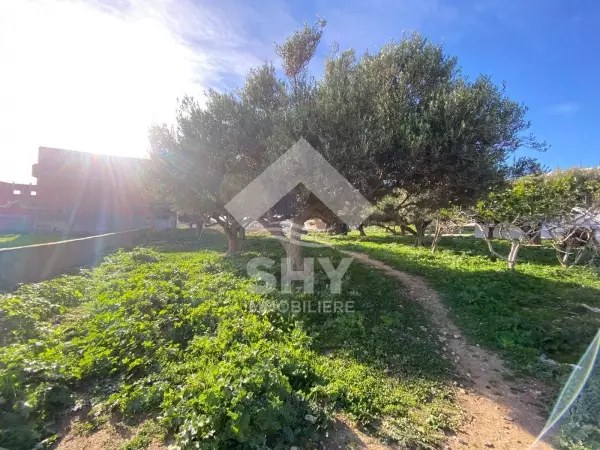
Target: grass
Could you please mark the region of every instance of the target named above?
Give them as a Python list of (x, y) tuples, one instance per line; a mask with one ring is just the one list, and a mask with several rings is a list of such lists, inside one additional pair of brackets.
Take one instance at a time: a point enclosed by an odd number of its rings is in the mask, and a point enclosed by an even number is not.
[[(193, 243), (194, 234), (184, 230), (159, 235), (152, 248), (110, 255), (95, 269), (33, 285), (24, 285), (13, 293), (0, 296), (0, 447), (29, 450), (42, 441), (47, 446), (55, 439), (60, 414), (76, 406), (90, 412), (86, 418), (91, 425), (105, 423), (107, 415), (131, 421), (152, 419), (183, 448), (221, 449), (314, 448), (332, 416), (340, 411), (385, 439), (409, 448), (430, 448), (442, 442), (447, 431), (456, 427), (458, 414), (449, 385), (454, 376), (438, 350), (425, 312), (416, 304), (401, 297), (395, 281), (361, 264), (351, 264), (339, 295), (329, 294), (326, 274), (316, 265), (315, 294), (306, 294), (297, 289), (290, 294), (274, 292), (262, 296), (251, 291), (246, 262), (257, 256), (279, 259), (284, 253), (278, 242), (259, 236), (249, 236), (240, 255), (225, 256), (226, 242), (221, 234), (206, 230), (200, 246)], [(333, 300), (354, 302), (353, 313), (316, 314), (282, 308), (288, 301), (319, 302)], [(336, 268), (341, 256), (332, 249), (309, 249), (307, 256), (331, 257)], [(136, 436), (127, 448), (142, 448), (156, 432)], [(279, 275), (278, 264), (271, 271)]]
[(58, 235), (33, 235), (25, 234), (27, 235), (13, 234), (0, 234), (0, 249), (6, 248), (10, 248), (33, 245), (62, 241), (70, 238), (68, 237), (62, 237)]
[[(342, 249), (363, 252), (397, 269), (423, 276), (440, 294), (457, 324), (471, 341), (502, 352), (515, 367), (528, 374), (545, 378), (552, 375), (547, 364), (540, 365), (539, 359), (542, 354), (561, 363), (576, 363), (598, 330), (598, 317), (583, 306), (600, 307), (600, 277), (597, 269), (588, 267), (576, 267), (566, 270), (559, 266), (551, 248), (522, 248), (516, 271), (508, 271), (504, 261), (496, 261), (488, 255), (485, 243), (481, 240), (470, 237), (443, 238), (435, 255), (431, 254), (428, 248), (412, 247), (412, 238), (391, 236), (369, 229), (369, 236), (361, 238), (353, 233), (347, 236), (319, 237)], [(507, 254), (506, 243), (497, 241), (496, 246)]]
[[(576, 364), (598, 331), (600, 317), (582, 305), (600, 308), (600, 275), (597, 267), (573, 267), (567, 270), (559, 266), (552, 248), (522, 248), (516, 271), (508, 271), (504, 261), (496, 261), (490, 257), (484, 241), (470, 237), (442, 238), (439, 252), (433, 256), (428, 248), (415, 248), (410, 237), (392, 236), (370, 229), (366, 238), (353, 232), (346, 236), (314, 236), (319, 240), (326, 241), (338, 248), (365, 253), (399, 270), (422, 276), (438, 292), (450, 311), (453, 319), (471, 343), (478, 344), (500, 352), (520, 376), (532, 376), (542, 379), (557, 392), (571, 371), (571, 364)], [(598, 416), (600, 401), (600, 360), (597, 361), (581, 394), (561, 422), (555, 443), (562, 449), (600, 449), (600, 422)], [(504, 253), (508, 253), (507, 243), (499, 241), (494, 244)], [(559, 363), (558, 365), (540, 361), (542, 355)]]

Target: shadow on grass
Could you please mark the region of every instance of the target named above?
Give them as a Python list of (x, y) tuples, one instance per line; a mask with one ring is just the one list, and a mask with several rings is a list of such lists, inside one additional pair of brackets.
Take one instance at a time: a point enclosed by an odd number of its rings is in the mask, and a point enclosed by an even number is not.
[(205, 228), (199, 238), (198, 237), (195, 229), (175, 229), (158, 232), (153, 233), (146, 245), (150, 246), (164, 253), (182, 253), (195, 252), (203, 250), (227, 251), (227, 240), (225, 234), (213, 228)]
[[(541, 368), (538, 360), (541, 353), (562, 363), (576, 363), (597, 330), (598, 318), (582, 305), (600, 307), (600, 279), (584, 267), (566, 271), (553, 262), (553, 248), (522, 248), (521, 265), (514, 272), (504, 269), (504, 262), (491, 260), (484, 242), (470, 237), (444, 237), (435, 256), (426, 249), (412, 248), (412, 236), (373, 236), (361, 237), (351, 235), (330, 237), (327, 241), (341, 248), (365, 253), (399, 270), (424, 276), (440, 294), (449, 307), (457, 324), (474, 343), (480, 343), (494, 349), (503, 350), (512, 362), (527, 373), (535, 375)], [(179, 230), (168, 243), (156, 244), (162, 252), (193, 252), (201, 250), (225, 251), (227, 247), (226, 237), (217, 230), (209, 229), (204, 232), (199, 244), (195, 243), (195, 230)], [(242, 244), (243, 254), (235, 258), (241, 265), (237, 270), (244, 273), (243, 261), (255, 256), (281, 257), (284, 253), (280, 243), (267, 237), (250, 235)], [(309, 257), (333, 256), (330, 250), (306, 248), (305, 255)], [(361, 275), (353, 272), (354, 263), (349, 271), (356, 286)], [(507, 243), (496, 241), (501, 252)], [(334, 335), (325, 339), (336, 340)], [(338, 336), (345, 336), (343, 329)], [(367, 284), (375, 286), (371, 279)], [(309, 317), (308, 322), (315, 320)]]
[(491, 348), (503, 350), (517, 367), (534, 376), (540, 368), (538, 360), (541, 353), (560, 362), (576, 363), (597, 331), (599, 319), (582, 305), (600, 306), (600, 280), (591, 269), (577, 268), (567, 271), (556, 265), (549, 267), (548, 257), (542, 254), (546, 249), (528, 249), (522, 257), (533, 256), (514, 271), (505, 270), (503, 261), (492, 261), (465, 238), (446, 239), (439, 253), (433, 255), (426, 249), (418, 249), (404, 245), (387, 245), (386, 239), (363, 238), (359, 240), (349, 237), (332, 239), (331, 243), (341, 248), (365, 253), (399, 270), (423, 276), (440, 294), (450, 310), (457, 324), (474, 343), (481, 343)]
[[(470, 272), (441, 264), (436, 267), (430, 264), (438, 259), (427, 251), (406, 247), (393, 238), (398, 245), (390, 246), (390, 239), (383, 237), (372, 249), (365, 246), (374, 242), (370, 239), (358, 241), (350, 237), (330, 240), (341, 248), (365, 253), (398, 269), (425, 276), (440, 292), (450, 307), (456, 322), (471, 340), (511, 354), (513, 363), (529, 374), (539, 369), (538, 355), (541, 348), (551, 357), (577, 358), (586, 345), (595, 325), (592, 320), (581, 322), (579, 312), (569, 309), (574, 305), (552, 305), (553, 301), (545, 296), (546, 291), (556, 291), (558, 284), (563, 295), (569, 289), (577, 290), (578, 294), (590, 298), (598, 294), (598, 290), (579, 286), (574, 283), (561, 283), (517, 272), (486, 270)], [(313, 347), (324, 355), (340, 356), (346, 361), (355, 361), (386, 374), (404, 384), (412, 402), (426, 401), (435, 389), (432, 381), (447, 384), (455, 379), (452, 369), (442, 357), (444, 353), (438, 344), (437, 333), (428, 320), (428, 313), (419, 303), (405, 299), (401, 293), (401, 284), (374, 268), (355, 262), (349, 266), (340, 300), (353, 302), (354, 314), (315, 314), (300, 312), (295, 317), (313, 338)], [(263, 236), (250, 236), (242, 245), (242, 253), (227, 260), (241, 272), (249, 259), (259, 256), (276, 260), (285, 254), (279, 242)], [(294, 294), (294, 298), (313, 302), (333, 298), (328, 292), (328, 279), (316, 263), (315, 295)], [(328, 257), (336, 268), (342, 256), (332, 248), (304, 248), (305, 257)], [(391, 252), (391, 247), (408, 248), (418, 255), (397, 255)], [(455, 261), (466, 256), (456, 252), (444, 251)], [(277, 263), (269, 271), (279, 277), (281, 273)], [(213, 236), (206, 242), (217, 245), (219, 237)], [(548, 327), (557, 319), (562, 321), (562, 326)], [(226, 250), (226, 242), (221, 235), (221, 252)], [(528, 429), (534, 437), (540, 430)], [(285, 299), (285, 295), (277, 293), (276, 298)], [(484, 258), (476, 252), (474, 258)]]
[[(421, 306), (403, 298), (399, 291), (400, 286), (397, 281), (387, 277), (382, 277), (378, 270), (355, 263), (351, 264), (344, 279), (344, 287), (340, 296), (329, 292), (329, 279), (316, 258), (329, 258), (336, 268), (344, 255), (331, 248), (304, 248), (304, 258), (315, 258), (315, 282), (314, 294), (304, 294), (296, 292), (292, 294), (272, 293), (274, 299), (283, 300), (298, 299), (303, 302), (311, 302), (311, 307), (318, 307), (318, 302), (340, 300), (352, 306), (353, 314), (332, 314), (301, 311), (296, 315), (314, 335), (314, 345), (325, 353), (341, 351), (364, 363), (412, 377), (416, 375), (441, 380), (453, 379), (449, 366), (441, 357), (426, 314)], [(281, 277), (281, 258), (285, 256), (282, 245), (274, 239), (261, 235), (249, 235), (241, 244), (241, 252), (229, 258), (229, 269), (247, 277), (246, 264), (254, 257), (271, 258), (274, 262), (271, 268), (263, 267), (259, 269), (274, 274), (279, 281)], [(210, 229), (204, 231), (199, 244), (195, 240), (195, 230), (180, 230), (171, 234), (167, 242), (162, 235), (150, 245), (165, 253), (184, 253), (204, 250), (227, 251), (227, 241), (222, 232)], [(293, 284), (301, 287), (300, 281)], [(307, 303), (302, 308), (308, 309)]]
[[(492, 261), (497, 260), (490, 253), (484, 240), (468, 236), (444, 236), (438, 244), (438, 250), (446, 250), (457, 255), (477, 256), (486, 258)], [(529, 261), (544, 265), (554, 266), (558, 265), (554, 250), (548, 243), (540, 247), (538, 246), (529, 246), (523, 245), (519, 251), (519, 261)], [(368, 235), (360, 238), (360, 242), (369, 242), (381, 244), (414, 246), (414, 238), (408, 235), (404, 236), (384, 235)], [(508, 255), (510, 251), (510, 243), (505, 240), (494, 239), (493, 243), (495, 250), (502, 255)], [(356, 239), (357, 236), (352, 235), (348, 236), (338, 236), (331, 239), (340, 241)], [(430, 248), (431, 240), (426, 237), (426, 248)]]
[(40, 244), (63, 241), (73, 237), (65, 236), (58, 234), (54, 235), (14, 234), (0, 234), (0, 249), (20, 247)]

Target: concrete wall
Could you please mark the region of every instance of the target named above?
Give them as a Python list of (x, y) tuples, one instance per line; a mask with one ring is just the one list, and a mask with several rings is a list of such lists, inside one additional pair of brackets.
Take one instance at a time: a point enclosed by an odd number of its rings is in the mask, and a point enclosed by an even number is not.
[(140, 229), (52, 243), (42, 244), (16, 248), (0, 249), (0, 288), (7, 289), (17, 283), (32, 282), (37, 282), (55, 277), (70, 269), (80, 266), (97, 263), (106, 253), (122, 248), (131, 249), (145, 240), (150, 230)]
[(20, 234), (25, 233), (32, 233), (35, 229), (35, 216), (23, 214), (3, 214), (0, 208), (0, 233), (16, 233)]

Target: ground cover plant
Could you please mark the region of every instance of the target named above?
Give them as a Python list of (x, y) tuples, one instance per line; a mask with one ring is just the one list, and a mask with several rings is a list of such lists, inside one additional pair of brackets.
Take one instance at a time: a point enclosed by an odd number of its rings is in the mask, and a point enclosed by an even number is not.
[[(394, 281), (365, 266), (353, 262), (344, 281), (340, 298), (354, 302), (354, 313), (338, 314), (295, 313), (280, 306), (293, 298), (308, 301), (331, 299), (325, 274), (317, 271), (315, 294), (273, 292), (263, 296), (250, 292), (245, 263), (254, 256), (281, 257), (284, 251), (276, 241), (259, 236), (249, 237), (241, 254), (227, 257), (225, 236), (207, 229), (196, 246), (194, 234), (185, 230), (158, 235), (152, 247), (108, 255), (99, 267), (34, 285), (27, 285), (0, 297), (0, 447), (28, 450), (52, 444), (65, 411), (86, 412), (81, 431), (90, 432), (113, 416), (133, 420), (151, 420), (182, 449), (315, 447), (333, 413), (341, 412), (387, 439), (412, 448), (429, 448), (441, 442), (445, 431), (455, 427), (458, 417), (449, 383), (454, 377), (436, 348), (424, 311), (419, 306), (402, 298)], [(134, 437), (127, 448), (139, 448), (151, 441), (147, 427), (142, 435)], [(340, 260), (337, 251), (318, 249), (319, 254)]]

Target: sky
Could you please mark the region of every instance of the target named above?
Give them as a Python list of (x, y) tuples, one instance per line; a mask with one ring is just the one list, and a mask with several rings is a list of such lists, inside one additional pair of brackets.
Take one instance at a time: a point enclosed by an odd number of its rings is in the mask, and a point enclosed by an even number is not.
[(33, 182), (30, 166), (36, 162), (39, 145), (102, 153), (143, 157), (148, 147), (147, 132), (151, 123), (173, 123), (178, 98), (188, 93), (202, 101), (206, 89), (229, 90), (240, 85), (249, 69), (269, 59), (278, 65), (273, 43), (283, 41), (293, 30), (322, 16), (328, 25), (311, 69), (317, 77), (330, 44), (336, 42), (341, 50), (354, 47), (359, 54), (368, 49), (373, 52), (391, 40), (400, 38), (403, 31), (418, 30), (435, 43), (443, 42), (447, 53), (457, 57), (463, 72), (473, 79), (482, 73), (490, 75), (496, 83), (506, 82), (508, 96), (528, 106), (532, 133), (552, 146), (544, 154), (524, 149), (518, 154), (535, 156), (550, 168), (600, 165), (600, 63), (598, 47), (600, 43), (600, 3), (590, 0), (473, 0), (304, 0), (0, 0), (0, 181)]

